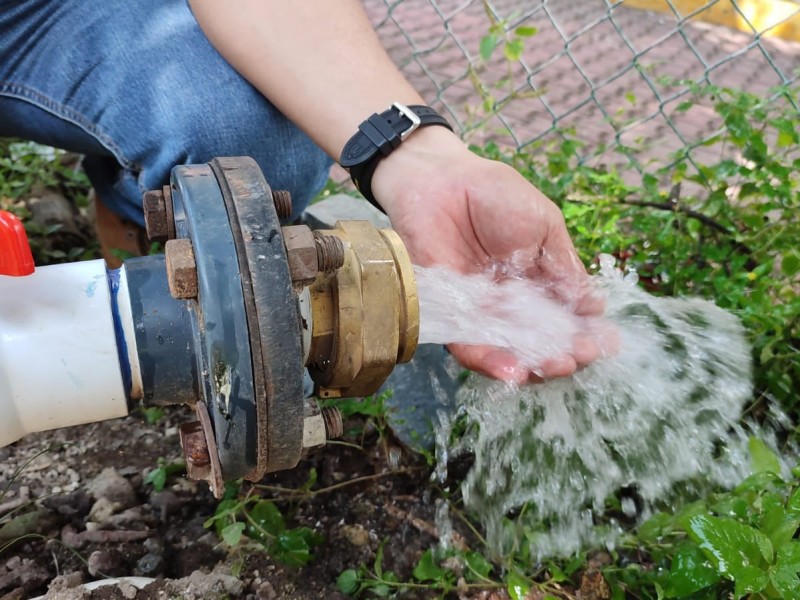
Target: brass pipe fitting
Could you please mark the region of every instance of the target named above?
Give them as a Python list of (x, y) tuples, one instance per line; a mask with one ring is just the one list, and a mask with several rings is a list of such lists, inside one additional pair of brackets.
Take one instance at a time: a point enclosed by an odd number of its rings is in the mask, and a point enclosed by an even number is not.
[(390, 229), (378, 229), (366, 221), (339, 221), (333, 229), (319, 233), (340, 239), (344, 250), (343, 265), (332, 274), (320, 273), (310, 286), (312, 323), (311, 346), (307, 363), (320, 397), (339, 397), (366, 396), (375, 392), (389, 375), (396, 364), (410, 360), (417, 346), (419, 330), (419, 309), (416, 284), (410, 258), (398, 235)]

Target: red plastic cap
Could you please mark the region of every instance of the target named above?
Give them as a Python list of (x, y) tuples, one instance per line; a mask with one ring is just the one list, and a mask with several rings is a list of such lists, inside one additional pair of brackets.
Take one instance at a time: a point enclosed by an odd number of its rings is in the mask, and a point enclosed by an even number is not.
[(12, 213), (0, 210), (0, 275), (24, 276), (34, 273), (34, 262), (24, 227), (21, 221)]

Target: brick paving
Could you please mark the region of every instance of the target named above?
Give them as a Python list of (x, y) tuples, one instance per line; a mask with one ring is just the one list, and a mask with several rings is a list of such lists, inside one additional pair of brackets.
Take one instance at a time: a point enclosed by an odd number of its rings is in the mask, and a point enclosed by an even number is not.
[[(683, 114), (674, 110), (687, 96), (678, 96), (684, 87), (665, 82), (706, 77), (712, 83), (762, 94), (782, 82), (796, 80), (800, 71), (800, 43), (766, 38), (752, 48), (753, 36), (720, 26), (692, 22), (679, 26), (673, 15), (630, 9), (621, 4), (611, 9), (604, 0), (495, 0), (489, 3), (499, 18), (539, 29), (535, 36), (528, 38), (521, 62), (512, 69), (512, 88), (532, 96), (511, 100), (496, 116), (481, 124), (480, 98), (468, 76), (470, 63), (479, 69), (479, 78), (486, 86), (500, 85), (493, 93), (500, 98), (510, 87), (497, 80), (508, 75), (508, 67), (499, 48), (486, 68), (480, 66), (478, 45), (490, 26), (484, 3), (478, 0), (364, 0), (365, 8), (390, 55), (423, 96), (463, 130), (471, 141), (479, 142), (491, 139), (516, 147), (553, 135), (553, 128), (573, 128), (593, 160), (613, 165), (625, 160), (610, 148), (616, 145), (637, 146), (642, 160), (665, 161), (674, 152), (713, 133), (720, 124), (709, 106), (698, 105)], [(713, 151), (699, 146), (692, 154), (702, 162)]]

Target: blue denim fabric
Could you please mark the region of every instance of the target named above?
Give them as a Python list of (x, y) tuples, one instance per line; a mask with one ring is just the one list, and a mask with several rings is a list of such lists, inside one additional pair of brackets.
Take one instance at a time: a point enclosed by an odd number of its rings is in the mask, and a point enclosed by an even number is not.
[(22, 137), (86, 154), (84, 166), (98, 194), (114, 212), (142, 224), (141, 193), (165, 184), (174, 165), (206, 162), (216, 156), (250, 155), (257, 160), (272, 188), (292, 191), (295, 218), (325, 183), (331, 161), (318, 147), (224, 61), (205, 38), (184, 0), (149, 0), (130, 2), (115, 0), (0, 0), (0, 136)]

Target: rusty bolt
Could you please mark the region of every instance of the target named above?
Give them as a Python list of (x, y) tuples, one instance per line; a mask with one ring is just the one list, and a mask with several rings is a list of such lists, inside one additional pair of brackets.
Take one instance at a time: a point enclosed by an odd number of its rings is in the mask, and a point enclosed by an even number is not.
[(338, 408), (334, 407), (323, 407), (321, 411), (325, 426), (326, 434), (327, 439), (337, 439), (343, 435), (343, 423), (342, 416)]
[(330, 273), (340, 268), (344, 263), (344, 246), (342, 240), (338, 237), (332, 235), (328, 235), (315, 231), (314, 238), (316, 243), (317, 259), (320, 271)]
[(164, 195), (162, 190), (151, 190), (144, 193), (142, 200), (147, 237), (152, 241), (159, 242), (166, 242), (169, 238), (169, 231), (166, 204)]
[(290, 192), (283, 190), (273, 190), (272, 195), (277, 215), (281, 219), (287, 219), (291, 217), (292, 211), (292, 202)]
[(195, 421), (182, 424), (179, 430), (180, 443), (185, 455), (187, 466), (187, 470), (191, 476), (193, 468), (202, 468), (210, 465), (210, 454), (207, 442), (200, 421)]
[(286, 226), (282, 228), (283, 237), (287, 252), (287, 257), (291, 278), (295, 284), (304, 285), (312, 282), (315, 278), (319, 269), (317, 244), (313, 232), (305, 224), (295, 226)]
[(187, 299), (197, 297), (198, 291), (197, 269), (191, 240), (187, 238), (166, 241), (165, 250), (166, 266), (170, 293), (175, 299)]

